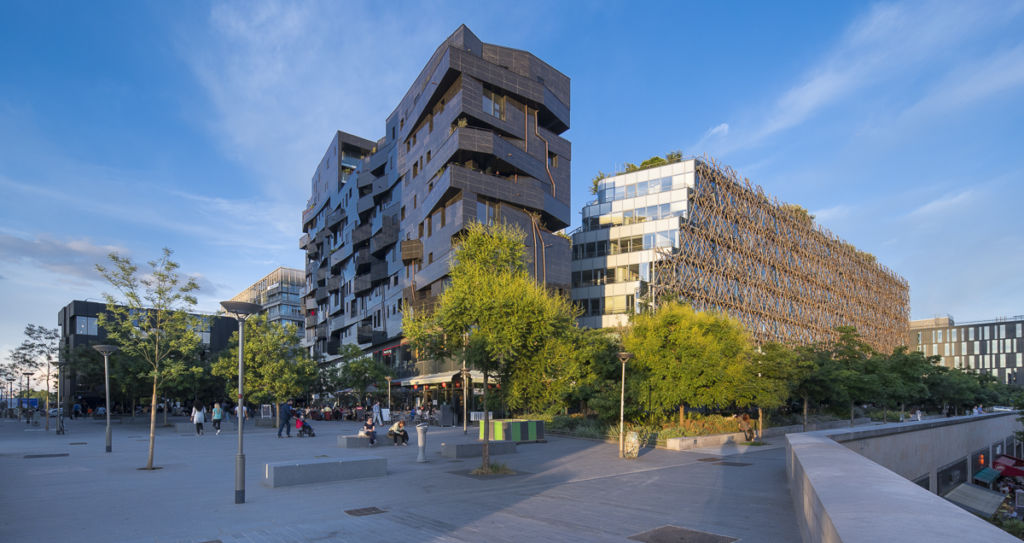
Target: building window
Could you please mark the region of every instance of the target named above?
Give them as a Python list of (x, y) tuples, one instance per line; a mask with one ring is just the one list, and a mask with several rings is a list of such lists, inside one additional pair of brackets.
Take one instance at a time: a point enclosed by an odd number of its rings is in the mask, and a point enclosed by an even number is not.
[(505, 121), (505, 97), (497, 94), (487, 89), (483, 89), (483, 111)]
[(553, 169), (558, 167), (558, 155), (550, 152), (548, 154), (548, 166)]
[(97, 317), (75, 316), (75, 333), (81, 335), (98, 335)]

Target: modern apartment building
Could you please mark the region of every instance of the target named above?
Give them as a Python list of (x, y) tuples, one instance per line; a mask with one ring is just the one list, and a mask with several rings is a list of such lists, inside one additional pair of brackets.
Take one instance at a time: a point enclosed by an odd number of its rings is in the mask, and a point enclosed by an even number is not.
[(306, 251), (305, 342), (313, 356), (331, 360), (343, 344), (354, 344), (394, 367), (396, 377), (416, 373), (411, 354), (403, 344), (401, 321), (405, 308), (430, 309), (445, 286), (453, 243), (468, 223), (500, 221), (517, 224), (526, 232), (528, 268), (553, 289), (569, 292), (569, 240), (554, 234), (569, 225), (571, 147), (560, 135), (569, 127), (569, 79), (528, 52), (481, 42), (469, 29), (461, 25), (435, 52), (385, 123), (385, 136), (374, 142), (341, 132), (335, 134), (312, 179), (312, 193), (302, 217), (301, 248)]
[(719, 310), (742, 322), (757, 342), (777, 341), (798, 344), (833, 338), (837, 326), (853, 326), (876, 348), (886, 351), (904, 343), (909, 318), (909, 291), (906, 281), (868, 255), (816, 225), (804, 209), (768, 198), (761, 188), (739, 181), (732, 169), (718, 166), (711, 160), (670, 157), (671, 162), (602, 179), (597, 183), (597, 199), (583, 207), (583, 225), (573, 233), (572, 296), (583, 312), (580, 325), (603, 328), (627, 323), (628, 315), (671, 298), (690, 302), (697, 310)]
[(989, 320), (958, 323), (950, 316), (911, 321), (907, 343), (912, 349), (916, 349), (928, 356), (940, 356), (944, 366), (994, 375), (1001, 383), (1024, 385), (1024, 375), (1020, 375), (1024, 364), (1024, 314), (1011, 317), (1003, 317)]
[(298, 334), (303, 336), (304, 330), (304, 314), (302, 308), (302, 298), (305, 282), (305, 275), (303, 270), (283, 267), (279, 267), (232, 298), (232, 301), (240, 301), (260, 304), (263, 308), (262, 312), (266, 314), (268, 322), (278, 322), (284, 325), (293, 324)]

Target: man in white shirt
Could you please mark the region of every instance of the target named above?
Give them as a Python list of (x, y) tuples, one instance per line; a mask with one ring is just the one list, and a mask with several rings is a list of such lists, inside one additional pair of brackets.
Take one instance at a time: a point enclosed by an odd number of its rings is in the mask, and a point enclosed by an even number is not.
[(248, 410), (246, 406), (242, 405), (235, 406), (235, 411), (236, 419), (239, 425), (243, 425), (244, 421), (248, 419)]

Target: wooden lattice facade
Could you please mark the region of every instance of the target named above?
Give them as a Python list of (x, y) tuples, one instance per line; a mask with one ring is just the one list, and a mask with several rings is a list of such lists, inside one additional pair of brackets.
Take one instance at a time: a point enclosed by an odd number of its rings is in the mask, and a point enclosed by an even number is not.
[(789, 344), (802, 344), (833, 339), (837, 326), (854, 326), (874, 349), (887, 352), (906, 342), (909, 319), (909, 290), (907, 281), (875, 260), (874, 256), (860, 251), (822, 227), (817, 226), (803, 209), (781, 203), (747, 180), (740, 181), (732, 169), (707, 159), (697, 160), (694, 190), (689, 202), (689, 215), (681, 224), (681, 248), (660, 250), (661, 258), (655, 262), (648, 295), (652, 305), (668, 299), (683, 299), (699, 310), (721, 310), (744, 324), (758, 343), (777, 341)]

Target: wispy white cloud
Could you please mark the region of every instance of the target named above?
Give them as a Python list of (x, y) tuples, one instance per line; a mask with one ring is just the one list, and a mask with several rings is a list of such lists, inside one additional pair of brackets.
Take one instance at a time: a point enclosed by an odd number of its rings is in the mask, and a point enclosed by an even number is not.
[[(831, 107), (835, 107), (864, 89), (916, 72), (935, 62), (948, 60), (959, 46), (1014, 18), (1024, 9), (1024, 3), (1018, 2), (987, 5), (985, 10), (969, 4), (931, 2), (909, 2), (897, 4), (877, 4), (849, 26), (834, 46), (791, 87), (780, 95), (768, 108), (766, 114), (758, 116), (744, 126), (732, 126), (729, 144), (720, 146), (720, 154), (759, 143), (772, 136), (801, 124)], [(994, 59), (993, 67), (1011, 62), (1016, 58)], [(1002, 85), (1016, 80), (1016, 75), (1005, 76)], [(982, 90), (979, 86), (965, 85), (965, 92), (971, 89)]]
[(815, 221), (820, 224), (824, 224), (830, 222), (844, 219), (850, 216), (854, 210), (853, 206), (840, 204), (838, 205), (818, 210), (812, 211), (811, 214), (815, 216)]
[(88, 239), (59, 239), (43, 234), (27, 238), (0, 232), (0, 262), (5, 262), (4, 266), (26, 266), (30, 268), (43, 269), (68, 277), (89, 281), (98, 281), (100, 277), (94, 266), (104, 261), (110, 252), (126, 253), (125, 248), (111, 245), (96, 244)]
[(964, 206), (971, 202), (975, 196), (975, 190), (967, 190), (958, 193), (942, 197), (931, 201), (911, 211), (908, 215), (909, 217), (922, 218), (948, 212), (955, 208)]
[(453, 28), (432, 18), (418, 18), (414, 21), (383, 14), (360, 4), (299, 4), (288, 2), (266, 1), (242, 5), (214, 4), (208, 22), (209, 34), (202, 49), (189, 40), (182, 39), (181, 53), (214, 106), (215, 113), (208, 128), (224, 141), (224, 151), (249, 168), (271, 198), (287, 198), (295, 207), (296, 193), (308, 198), (308, 182), (335, 130), (343, 130), (372, 140), (383, 135), (385, 117), (392, 111), (429, 54)]

